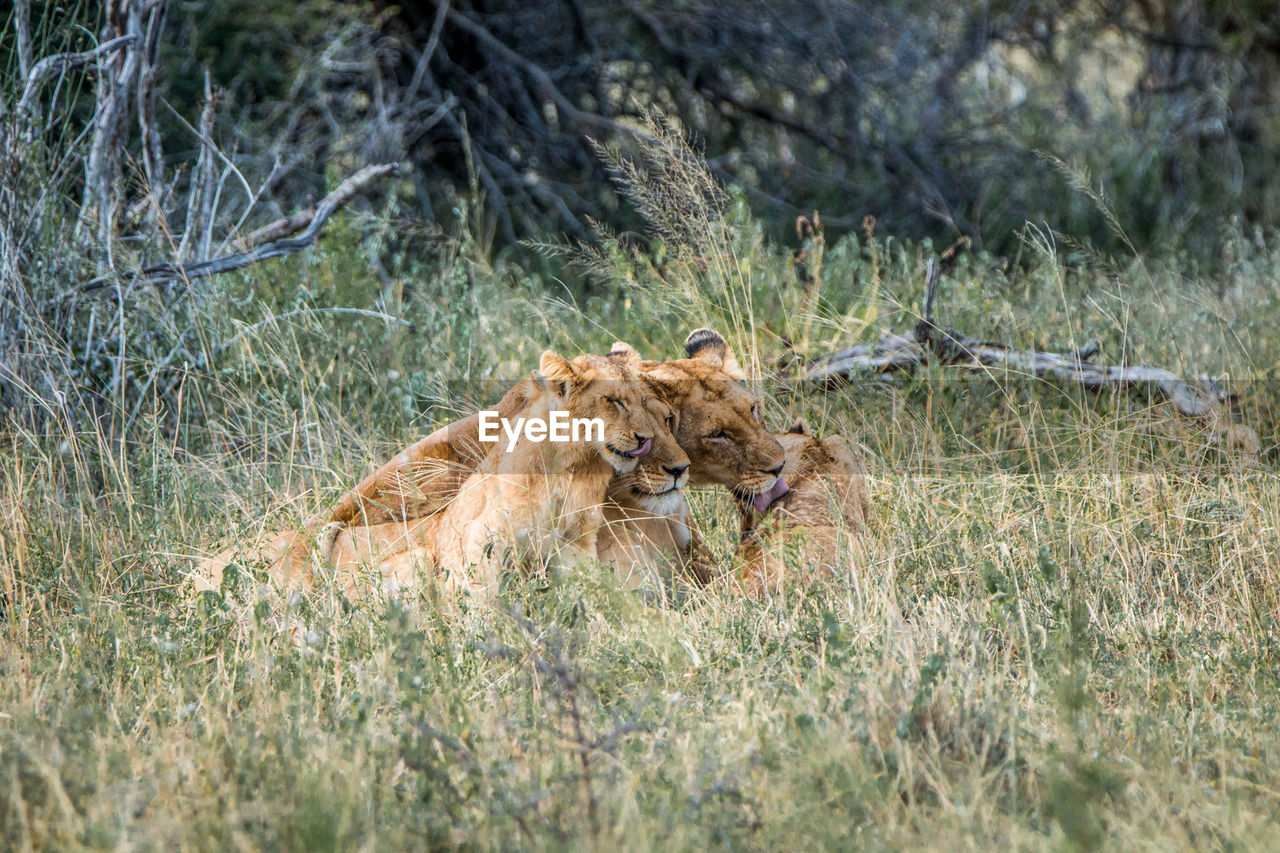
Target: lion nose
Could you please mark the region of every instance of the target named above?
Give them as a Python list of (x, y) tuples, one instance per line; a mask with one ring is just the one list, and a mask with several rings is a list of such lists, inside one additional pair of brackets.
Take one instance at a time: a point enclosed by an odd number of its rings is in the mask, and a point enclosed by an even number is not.
[(689, 466), (687, 465), (681, 465), (679, 466), (664, 466), (664, 470), (670, 474), (673, 478), (677, 480), (688, 470)]
[(771, 469), (766, 469), (766, 473), (768, 473), (776, 477), (781, 475), (785, 466), (785, 462), (779, 464), (775, 467)]

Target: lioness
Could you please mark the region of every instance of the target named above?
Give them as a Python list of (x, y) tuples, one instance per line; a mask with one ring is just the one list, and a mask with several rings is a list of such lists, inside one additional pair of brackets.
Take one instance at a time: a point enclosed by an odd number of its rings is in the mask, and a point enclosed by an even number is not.
[(830, 576), (853, 558), (853, 537), (862, 530), (869, 510), (863, 464), (842, 436), (814, 437), (805, 421), (799, 418), (787, 433), (776, 436), (786, 451), (785, 478), (791, 490), (763, 512), (754, 501), (739, 498), (739, 507), (742, 537), (738, 550), (741, 584), (751, 595), (778, 595), (787, 584), (788, 565), (801, 571), (803, 576), (790, 579), (799, 583)]
[[(759, 403), (741, 383), (742, 374), (724, 338), (710, 329), (692, 331), (685, 343), (687, 358), (670, 361), (642, 361), (638, 368), (671, 407), (681, 414), (675, 438), (690, 458), (689, 485), (724, 485), (739, 495), (760, 496), (766, 505), (782, 493), (777, 481), (784, 461), (781, 445), (764, 429)], [(418, 518), (442, 508), (456, 493), (469, 472), (476, 469), (491, 447), (480, 444), (478, 413), (443, 427), (399, 453), (342, 497), (332, 510), (311, 522), (313, 529), (331, 521), (352, 524), (372, 524)], [(496, 406), (500, 416), (510, 418), (526, 405), (533, 388), (528, 379), (513, 386)]]
[[(572, 419), (597, 419), (605, 426), (602, 434), (588, 434), (584, 440), (561, 442), (531, 440), (526, 433), (510, 449), (490, 454), (464, 482), (446, 509), (418, 523), (379, 525), (410, 546), (381, 561), (379, 569), (386, 583), (406, 583), (415, 561), (437, 568), (447, 592), (465, 590), (486, 595), (496, 590), (505, 559), (512, 555), (527, 568), (540, 569), (558, 553), (574, 561), (598, 559), (597, 541), (608, 485), (616, 474), (629, 474), (650, 451), (664, 424), (655, 421), (645, 404), (644, 388), (634, 370), (639, 358), (617, 359), (586, 355), (569, 360), (547, 350), (527, 403), (516, 416), (548, 422), (552, 410), (564, 410)], [(370, 538), (361, 528), (337, 532), (330, 553), (346, 563), (361, 556), (361, 537)], [(395, 548), (396, 540), (381, 542)]]
[(688, 358), (670, 361), (643, 361), (639, 368), (648, 382), (658, 388), (665, 401), (680, 413), (676, 431), (677, 441), (690, 458), (689, 486), (720, 485), (728, 487), (738, 498), (751, 500), (763, 510), (787, 492), (787, 483), (782, 477), (785, 459), (780, 443), (764, 428), (761, 403), (740, 383), (744, 376), (724, 338), (708, 328), (692, 331), (685, 343)]
[[(689, 485), (721, 485), (765, 508), (787, 491), (781, 475), (784, 459), (782, 448), (763, 426), (760, 404), (741, 383), (743, 376), (724, 337), (709, 329), (697, 329), (685, 340), (686, 358), (670, 361), (643, 361), (638, 367), (665, 402), (679, 414), (675, 440), (690, 458)], [(351, 527), (417, 520), (445, 508), (471, 472), (477, 469), (493, 446), (479, 442), (479, 414), (474, 414), (439, 429), (402, 451), (344, 495), (331, 511), (311, 519), (305, 528), (313, 532), (334, 521)], [(252, 559), (271, 564), (276, 574), (285, 579), (308, 576), (313, 539), (310, 534), (284, 533), (248, 550)], [(512, 386), (495, 408), (501, 417), (512, 418), (526, 405), (535, 387), (527, 379)], [(203, 574), (213, 577), (227, 561), (230, 550), (204, 562)]]
[[(690, 461), (673, 435), (679, 415), (661, 399), (652, 396), (645, 400), (645, 406), (659, 427), (651, 450), (631, 473), (614, 475), (608, 486), (598, 543), (600, 562), (613, 564), (620, 579), (632, 588), (646, 587), (661, 592), (669, 569), (685, 570), (689, 566), (693, 542), (691, 513), (681, 491), (688, 480)], [(616, 347), (608, 356), (615, 357)]]
[[(612, 563), (620, 579), (633, 588), (647, 587), (661, 592), (670, 570), (698, 571), (690, 565), (694, 546), (692, 518), (681, 491), (688, 479), (689, 460), (672, 435), (679, 415), (650, 390), (642, 403), (656, 426), (651, 449), (630, 472), (611, 477), (602, 509), (603, 522), (598, 535), (598, 557), (602, 563)], [(438, 513), (423, 519), (351, 527), (335, 522), (326, 525), (317, 537), (317, 552), (321, 562), (331, 567), (340, 586), (351, 594), (362, 565), (372, 569), (373, 578), (389, 589), (412, 583), (415, 569), (431, 568), (436, 539), (444, 513)], [(616, 344), (608, 359), (630, 359), (635, 352), (624, 344)]]
[[(388, 591), (412, 585), (416, 580), (416, 568), (430, 569), (434, 567), (434, 538), (442, 518), (442, 512), (405, 522), (389, 522), (373, 525), (349, 526), (339, 522), (331, 522), (322, 527), (315, 537), (315, 559), (334, 586), (354, 598), (364, 589), (380, 587)], [(412, 560), (405, 558), (410, 555), (416, 556), (418, 565)], [(373, 583), (361, 583), (366, 579)]]

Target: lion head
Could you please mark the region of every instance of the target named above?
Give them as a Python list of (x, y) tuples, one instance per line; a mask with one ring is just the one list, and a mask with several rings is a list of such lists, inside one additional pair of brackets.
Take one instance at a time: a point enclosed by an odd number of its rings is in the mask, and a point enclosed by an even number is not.
[(680, 414), (674, 436), (690, 459), (689, 484), (694, 485), (724, 485), (740, 497), (756, 501), (762, 510), (787, 492), (787, 485), (782, 476), (785, 461), (782, 447), (763, 425), (761, 404), (740, 381), (744, 377), (724, 337), (707, 328), (693, 331), (685, 342), (687, 358), (662, 362), (643, 361), (640, 368), (646, 379), (658, 389), (666, 402)]
[(614, 477), (609, 486), (609, 497), (619, 504), (637, 507), (658, 516), (675, 515), (681, 508), (682, 496), (680, 491), (688, 482), (690, 460), (676, 440), (674, 433), (678, 427), (679, 413), (654, 393), (645, 399), (644, 404), (656, 427), (651, 450), (643, 457), (632, 472)]
[(604, 426), (602, 441), (596, 430), (586, 430), (586, 443), (620, 475), (633, 471), (640, 459), (650, 452), (658, 428), (644, 403), (646, 387), (638, 377), (639, 358), (614, 358), (585, 354), (570, 360), (548, 349), (541, 357), (538, 379), (551, 389), (561, 407), (574, 419), (598, 419)]
[[(837, 502), (826, 506), (839, 512), (845, 525), (855, 530), (863, 525), (867, 510), (864, 467), (843, 436), (833, 435), (821, 439), (815, 436), (804, 419), (798, 418), (788, 432), (775, 436), (785, 450), (786, 460), (784, 475), (792, 490), (780, 503), (780, 508), (789, 509), (793, 503), (799, 506), (810, 492), (820, 496), (831, 495)], [(744, 512), (752, 508), (743, 503)], [(813, 522), (817, 519), (802, 519)]]
[(792, 489), (762, 514), (752, 501), (739, 500), (742, 537), (738, 552), (741, 584), (750, 595), (780, 594), (786, 586), (805, 586), (820, 578), (829, 578), (861, 563), (864, 553), (857, 538), (869, 511), (863, 466), (845, 438), (837, 435), (821, 439), (813, 435), (805, 421), (798, 419), (787, 433), (776, 436), (786, 451), (785, 477)]

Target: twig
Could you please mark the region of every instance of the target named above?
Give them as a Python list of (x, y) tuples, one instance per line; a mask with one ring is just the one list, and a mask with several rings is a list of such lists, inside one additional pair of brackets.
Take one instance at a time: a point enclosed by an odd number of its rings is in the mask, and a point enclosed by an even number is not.
[(19, 66), (19, 72), (25, 78), (30, 73), (33, 59), (30, 30), (30, 0), (18, 0), (15, 9), (15, 20)]
[(1084, 362), (1090, 359), (1100, 351), (1100, 342), (1096, 339), (1091, 339), (1084, 347), (1077, 350), (1075, 356), (1078, 361)]
[(938, 285), (940, 280), (940, 270), (935, 258), (931, 258), (927, 261), (926, 272), (926, 283), (922, 306), (922, 313), (914, 331), (915, 340), (925, 345), (930, 341), (937, 329), (933, 321), (933, 313)]
[[(297, 252), (313, 244), (327, 219), (371, 182), (389, 175), (394, 176), (400, 173), (399, 164), (380, 164), (366, 167), (347, 179), (317, 205), (309, 224), (298, 236), (272, 241), (236, 254), (188, 263), (165, 263), (144, 268), (131, 274), (134, 281), (151, 285), (158, 288), (193, 279), (236, 270), (260, 261)], [(62, 295), (64, 300), (74, 295), (91, 293), (108, 287), (118, 276), (104, 275), (74, 286)]]
[(276, 220), (250, 233), (238, 241), (245, 249), (285, 237), (291, 236), (306, 228), (315, 216), (316, 207), (312, 206), (302, 211), (282, 219)]
[(214, 197), (213, 157), (220, 159), (226, 167), (237, 176), (246, 193), (247, 204), (251, 207), (256, 197), (246, 178), (230, 159), (221, 151), (211, 137), (215, 113), (215, 100), (207, 70), (205, 76), (205, 101), (199, 130), (194, 127), (163, 98), (162, 103), (177, 119), (181, 125), (203, 144), (192, 178), (198, 181), (199, 191), (192, 193), (188, 201), (188, 212), (182, 244), (184, 250), (194, 235), (200, 239), (199, 261), (207, 258), (211, 244), (215, 204)]
[(155, 82), (160, 42), (167, 12), (167, 2), (159, 2), (151, 11), (147, 26), (145, 44), (141, 52), (142, 60), (138, 91), (138, 121), (143, 143), (142, 148), (144, 171), (151, 197), (152, 215), (157, 219), (162, 219), (168, 193), (165, 185), (164, 164), (160, 134), (155, 123)]
[(89, 213), (97, 214), (97, 244), (106, 250), (108, 268), (114, 268), (111, 239), (114, 235), (116, 210), (119, 200), (113, 189), (120, 173), (124, 145), (123, 118), (141, 62), (136, 43), (141, 40), (141, 8), (139, 3), (129, 3), (123, 10), (125, 36), (130, 36), (130, 49), (125, 51), (122, 58), (113, 57), (111, 63), (102, 63), (97, 83), (97, 105), (93, 121), (94, 133), (89, 153), (85, 163), (85, 184), (80, 218), (76, 231), (83, 235)]
[[(238, 248), (242, 250), (256, 244), (283, 236), (291, 236), (295, 231), (273, 235), (267, 239), (250, 240), (254, 232), (250, 234), (248, 238), (234, 240), (235, 236), (254, 210), (262, 196), (284, 171), (284, 167), (277, 155), (273, 163), (271, 171), (251, 197), (235, 223), (224, 235), (217, 249), (219, 255), (230, 245), (234, 244)], [(314, 214), (314, 207), (309, 207), (306, 212), (308, 219)]]
[(449, 10), (450, 0), (440, 0), (427, 43), (420, 56), (413, 77), (407, 90), (407, 95), (412, 98), (419, 90), (428, 71), (431, 60), (438, 46), (441, 33)]
[(578, 124), (608, 129), (630, 137), (641, 135), (639, 130), (607, 117), (583, 111), (571, 102), (556, 85), (552, 77), (544, 68), (515, 51), (477, 22), (455, 9), (448, 9), (447, 16), (457, 26), (474, 37), (478, 43), (510, 64), (523, 70), (555, 104), (566, 117)]

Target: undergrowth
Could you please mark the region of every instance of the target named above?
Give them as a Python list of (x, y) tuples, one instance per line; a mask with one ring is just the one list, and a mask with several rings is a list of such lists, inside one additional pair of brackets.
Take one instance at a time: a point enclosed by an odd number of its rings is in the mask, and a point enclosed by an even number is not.
[[(960, 378), (940, 368), (903, 379), (867, 376), (838, 391), (803, 387), (774, 369), (914, 324), (929, 245), (905, 245), (866, 226), (863, 234), (789, 253), (749, 219), (741, 202), (709, 181), (695, 154), (657, 128), (662, 143), (638, 162), (618, 155), (618, 172), (655, 226), (654, 241), (551, 248), (588, 276), (561, 281), (511, 265), (473, 239), (466, 209), (451, 233), (368, 216), (343, 218), (312, 252), (215, 281), (194, 303), (210, 362), (187, 366), (177, 391), (125, 415), (125, 431), (51, 418), (37, 430), (10, 419), (0, 456), (0, 840), (11, 849), (535, 847), (779, 849), (807, 837), (816, 847), (1271, 847), (1280, 815), (1280, 687), (1275, 650), (1280, 599), (1280, 491), (1275, 468), (1276, 250), (1241, 240), (1227, 280), (1197, 281), (1153, 260), (1106, 264), (1029, 228), (1020, 260), (962, 253), (943, 281), (944, 323), (1015, 345), (1065, 349), (1097, 337), (1106, 356), (1233, 378), (1244, 419), (1263, 437), (1257, 455), (1224, 448), (1214, 431), (1137, 395), (1090, 395), (1007, 375)], [(427, 590), (402, 602), (373, 593), (355, 602), (323, 591), (238, 612), (231, 600), (252, 598), (263, 578), (233, 573), (221, 594), (188, 593), (189, 557), (310, 515), (397, 449), (460, 412), (492, 401), (550, 345), (572, 354), (627, 340), (648, 357), (676, 357), (685, 334), (704, 323), (724, 331), (752, 373), (775, 429), (803, 413), (820, 433), (845, 433), (867, 456), (872, 505), (864, 562), (807, 594), (759, 604), (716, 585), (667, 610), (622, 590), (607, 569), (509, 588), (497, 606), (444, 618)], [(737, 525), (724, 494), (699, 490), (692, 501), (710, 545), (729, 569)], [(389, 276), (369, 271), (371, 242)]]

